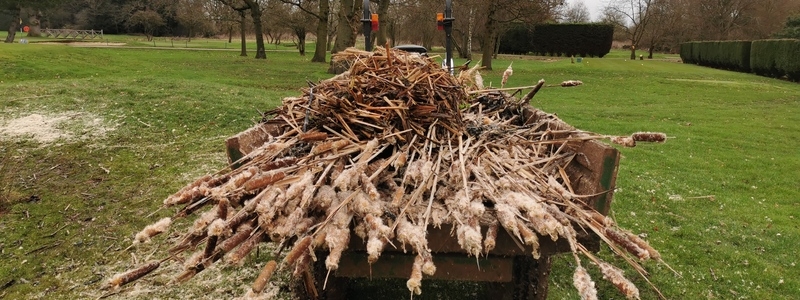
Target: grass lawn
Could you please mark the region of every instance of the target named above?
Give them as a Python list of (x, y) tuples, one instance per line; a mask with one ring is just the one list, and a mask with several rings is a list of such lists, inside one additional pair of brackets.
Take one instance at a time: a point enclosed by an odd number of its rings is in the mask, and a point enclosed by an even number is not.
[[(40, 143), (32, 136), (9, 138), (0, 134), (0, 263), (0, 298), (95, 298), (103, 294), (98, 288), (108, 277), (164, 251), (170, 244), (163, 238), (128, 251), (132, 236), (146, 225), (173, 212), (163, 210), (148, 218), (165, 197), (195, 178), (225, 167), (223, 139), (250, 127), (259, 117), (258, 112), (275, 107), (282, 97), (297, 95), (306, 82), (328, 78), (327, 64), (315, 64), (293, 51), (269, 52), (267, 61), (238, 56), (238, 52), (66, 47), (62, 45), (0, 44), (0, 126), (6, 129), (20, 120), (60, 120), (48, 128), (24, 125), (40, 139), (46, 132), (54, 140)], [(551, 85), (571, 78), (585, 83), (575, 88), (548, 87), (539, 92), (530, 104), (558, 115), (568, 123), (587, 131), (625, 135), (637, 131), (660, 131), (669, 134), (668, 143), (623, 149), (612, 212), (619, 224), (645, 236), (681, 277), (655, 262), (644, 263), (652, 282), (670, 299), (795, 299), (800, 297), (800, 265), (795, 251), (800, 232), (797, 220), (800, 216), (800, 139), (800, 85), (752, 75), (710, 69), (663, 60), (628, 61), (621, 50), (603, 59), (589, 58), (577, 65), (564, 58), (548, 59), (510, 56), (494, 61), (495, 71), (484, 72), (485, 82), (499, 83), (502, 70), (513, 60), (514, 73), (508, 86), (528, 86), (543, 78)], [(174, 262), (114, 297), (123, 298), (229, 298), (242, 295), (265, 261), (265, 252), (244, 267), (206, 270), (184, 286), (167, 284), (179, 266)], [(550, 287), (550, 299), (578, 299), (572, 284), (573, 260), (556, 256)], [(621, 298), (614, 288), (589, 267), (602, 299)], [(657, 296), (630, 268), (625, 273), (636, 282), (646, 300)], [(606, 249), (601, 254), (606, 260), (615, 260)], [(184, 228), (188, 221), (182, 220), (172, 228)], [(208, 41), (219, 46), (227, 41)]]

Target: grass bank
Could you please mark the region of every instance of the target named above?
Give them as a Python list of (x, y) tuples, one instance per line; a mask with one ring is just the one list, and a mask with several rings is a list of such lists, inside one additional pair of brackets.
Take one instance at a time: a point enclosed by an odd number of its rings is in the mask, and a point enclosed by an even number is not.
[[(293, 52), (270, 52), (266, 61), (239, 57), (237, 52), (129, 49), (90, 49), (38, 44), (0, 44), (0, 127), (34, 115), (63, 121), (52, 125), (59, 134), (50, 142), (36, 141), (38, 130), (22, 138), (0, 138), (0, 295), (10, 299), (33, 298), (95, 298), (103, 293), (96, 288), (110, 275), (147, 259), (152, 252), (169, 246), (163, 237), (145, 247), (124, 251), (141, 227), (173, 212), (163, 211), (147, 218), (167, 196), (192, 179), (225, 166), (223, 139), (251, 126), (260, 112), (276, 106), (282, 97), (296, 95), (307, 80), (315, 81), (329, 77), (326, 64), (314, 64)], [(546, 87), (532, 100), (533, 105), (556, 114), (579, 129), (609, 134), (627, 134), (637, 131), (663, 131), (671, 137), (666, 143), (623, 150), (612, 213), (621, 225), (647, 237), (681, 276), (675, 276), (662, 265), (646, 263), (651, 279), (669, 299), (790, 299), (800, 297), (800, 271), (794, 251), (799, 237), (800, 159), (796, 135), (800, 130), (800, 85), (749, 75), (663, 61), (626, 61), (623, 54), (604, 59), (589, 59), (574, 65), (567, 59), (539, 59), (508, 57), (493, 62), (497, 71), (484, 72), (485, 82), (499, 83), (501, 71), (513, 60), (514, 72), (508, 86), (530, 85), (543, 77), (550, 85), (575, 78), (585, 84), (575, 88)], [(259, 270), (250, 263), (247, 267), (205, 271), (188, 286), (168, 286), (167, 267), (116, 297), (154, 298), (204, 297), (225, 298), (241, 295)], [(571, 283), (572, 260), (557, 256), (551, 281), (551, 299), (577, 299)], [(619, 297), (615, 290), (593, 273), (603, 299)], [(626, 274), (642, 289), (643, 299), (655, 299), (655, 295), (630, 269)], [(254, 263), (265, 262), (263, 253)]]

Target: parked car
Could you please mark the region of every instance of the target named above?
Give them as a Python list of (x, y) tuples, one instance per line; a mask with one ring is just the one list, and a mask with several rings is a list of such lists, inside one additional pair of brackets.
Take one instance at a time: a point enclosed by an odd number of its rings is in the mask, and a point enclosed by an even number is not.
[(424, 47), (419, 45), (409, 44), (403, 44), (405, 45), (400, 45), (393, 47), (393, 49), (400, 50), (412, 53), (417, 53), (422, 56), (427, 56), (427, 54), (428, 50)]

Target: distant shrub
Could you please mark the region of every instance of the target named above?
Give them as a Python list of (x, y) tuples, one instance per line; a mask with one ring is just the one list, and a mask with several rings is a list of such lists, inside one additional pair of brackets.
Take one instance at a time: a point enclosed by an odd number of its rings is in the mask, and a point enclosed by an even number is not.
[(508, 30), (500, 39), (499, 52), (509, 54), (522, 54), (531, 52), (541, 55), (562, 56), (602, 57), (609, 53), (613, 40), (613, 26), (606, 24), (542, 24), (532, 27), (520, 24)]

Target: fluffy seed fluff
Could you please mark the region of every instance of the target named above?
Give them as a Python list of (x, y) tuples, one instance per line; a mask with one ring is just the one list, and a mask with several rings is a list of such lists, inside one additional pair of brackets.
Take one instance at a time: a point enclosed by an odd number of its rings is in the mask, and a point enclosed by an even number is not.
[(218, 236), (216, 237), (228, 235), (231, 233), (231, 229), (226, 226), (226, 222), (224, 220), (220, 219), (215, 219), (208, 227), (208, 235), (211, 236)]
[(597, 291), (595, 287), (595, 284), (590, 277), (587, 271), (582, 266), (578, 266), (575, 271), (573, 278), (573, 283), (579, 293), (581, 300), (597, 300)]
[(459, 245), (468, 253), (472, 255), (479, 256), (482, 251), (482, 237), (479, 226), (470, 226), (466, 224), (463, 225), (459, 225), (457, 229), (457, 237)]
[(153, 224), (147, 226), (141, 231), (135, 235), (134, 244), (142, 243), (146, 243), (150, 241), (150, 238), (158, 234), (165, 232), (169, 227), (171, 223), (171, 218), (167, 217), (160, 220)]
[(640, 299), (639, 292), (638, 288), (630, 281), (624, 277), (623, 271), (609, 264), (604, 262), (600, 262), (599, 267), (603, 275), (604, 279), (612, 283), (619, 291), (625, 295), (627, 299)]
[(415, 259), (412, 267), (412, 271), (409, 279), (407, 282), (407, 287), (411, 292), (412, 294), (421, 295), (421, 288), (422, 270), (424, 262), (423, 258), (418, 254)]
[(616, 137), (611, 137), (611, 142), (625, 147), (634, 147), (636, 146), (636, 142), (633, 138), (626, 136), (614, 136)]

